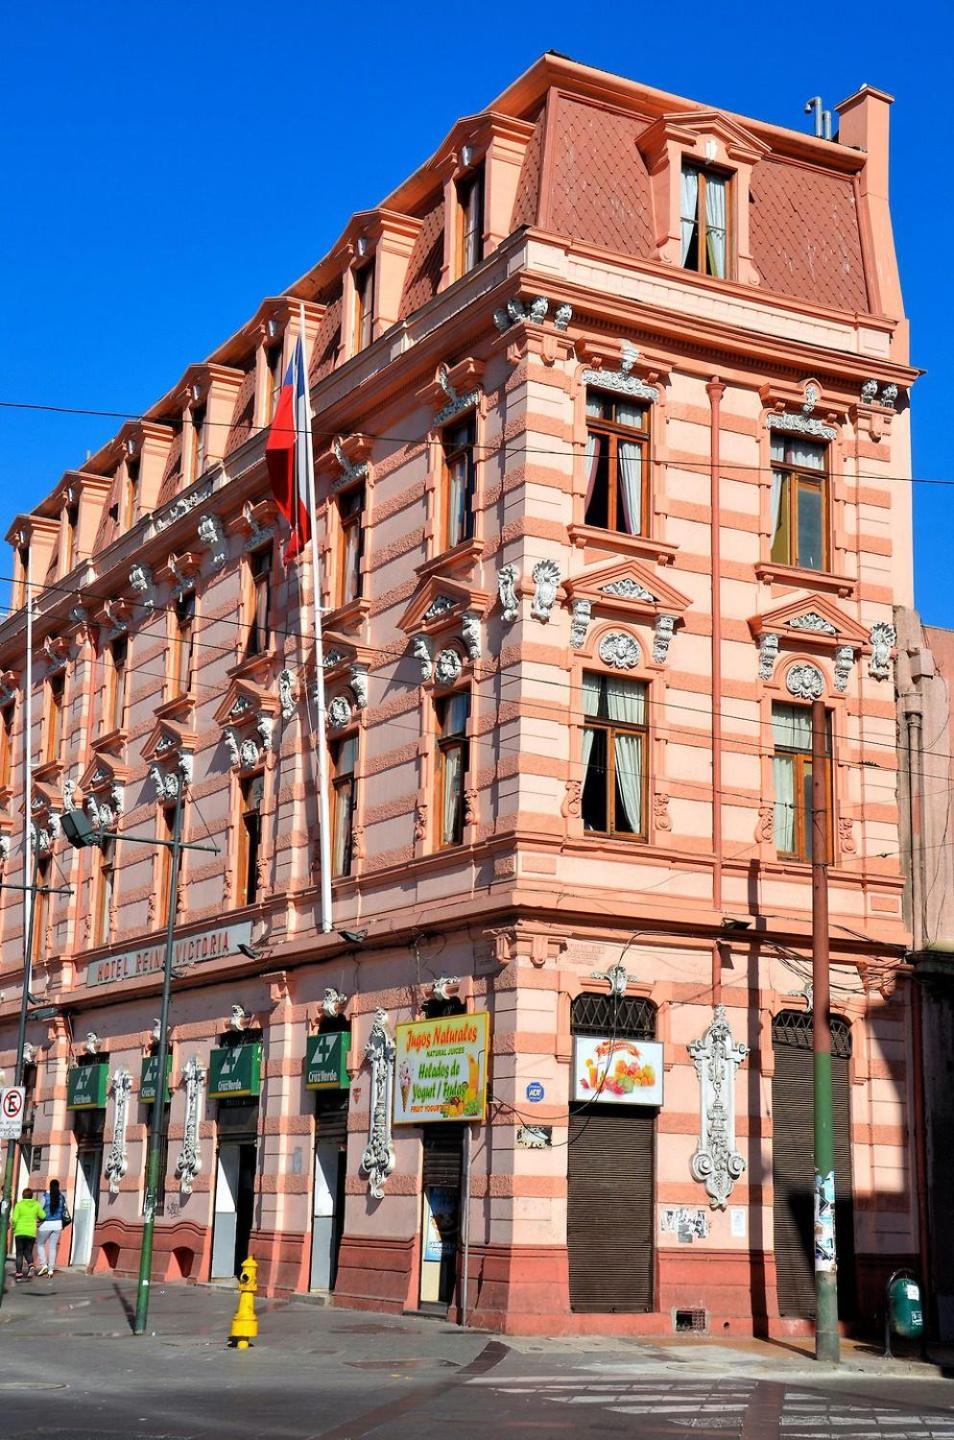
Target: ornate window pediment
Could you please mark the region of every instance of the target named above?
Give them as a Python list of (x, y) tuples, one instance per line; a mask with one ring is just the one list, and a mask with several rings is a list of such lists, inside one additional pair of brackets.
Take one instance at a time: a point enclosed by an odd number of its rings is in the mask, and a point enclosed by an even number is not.
[(201, 556), (190, 551), (185, 551), (180, 554), (170, 553), (166, 563), (156, 573), (156, 578), (171, 585), (173, 594), (177, 595), (196, 587), (201, 569)]
[(316, 458), (316, 472), (319, 477), (326, 477), (331, 491), (336, 492), (352, 484), (364, 484), (369, 487), (373, 482), (370, 464), (372, 442), (368, 436), (359, 432), (351, 434), (336, 436), (329, 447)]
[(486, 592), (449, 579), (430, 575), (423, 580), (399, 622), (400, 628), (412, 637), (411, 654), (419, 662), (422, 682), (434, 680), (441, 684), (453, 684), (466, 666), (480, 660), (483, 650), (483, 620), (495, 598)]
[(419, 398), (434, 409), (433, 425), (439, 428), (471, 409), (477, 407), (482, 397), (482, 385), (484, 362), (473, 357), (465, 357), (452, 365), (442, 362), (438, 367), (433, 381), (420, 392)]
[(214, 714), (215, 722), (223, 727), (223, 738), (233, 767), (241, 771), (249, 771), (260, 767), (272, 750), (275, 722), (280, 706), (279, 696), (273, 691), (244, 679), (233, 679)]
[[(370, 647), (354, 643), (334, 631), (324, 634), (324, 668), (326, 695), (334, 688), (348, 687), (350, 694), (337, 694), (336, 700), (344, 699), (350, 714), (344, 715), (344, 707), (340, 704), (335, 705), (334, 718), (331, 713), (332, 700), (328, 704), (330, 728), (340, 728), (352, 718), (352, 710), (364, 710), (368, 703), (368, 677), (374, 652)], [(331, 723), (337, 717), (338, 724)]]
[(663, 581), (649, 568), (630, 558), (586, 571), (564, 582), (566, 602), (571, 614), (570, 644), (573, 649), (587, 649), (587, 637), (591, 621), (614, 617), (653, 625), (652, 660), (659, 665), (665, 663), (675, 628), (690, 604), (689, 599), (669, 584)]
[(162, 765), (173, 765), (183, 756), (188, 756), (190, 760), (197, 746), (197, 737), (194, 731), (185, 727), (166, 717), (161, 717), (153, 727), (141, 749), (141, 755), (146, 761)]
[(112, 827), (125, 811), (125, 792), (130, 773), (127, 766), (115, 763), (103, 755), (97, 755), (80, 777), (80, 787), (84, 797), (83, 807), (96, 826)]
[(229, 531), (242, 537), (244, 550), (251, 551), (262, 547), (273, 539), (275, 531), (275, 523), (278, 513), (277, 505), (270, 497), (256, 502), (250, 500), (246, 501), (239, 515), (230, 521), (228, 527)]
[(838, 437), (840, 424), (846, 421), (848, 406), (825, 393), (820, 381), (809, 376), (800, 384), (775, 381), (761, 387), (760, 397), (766, 409), (765, 422), (769, 430), (800, 434), (816, 441), (834, 442)]
[(628, 339), (618, 340), (600, 336), (584, 336), (577, 342), (576, 350), (584, 366), (580, 376), (581, 383), (587, 387), (605, 390), (651, 404), (659, 400), (662, 389), (668, 384), (671, 366), (657, 357), (643, 355)]
[[(860, 653), (871, 653), (869, 634), (826, 596), (798, 597), (748, 620), (749, 628), (759, 648), (759, 678), (768, 681), (780, 678), (775, 664), (783, 649), (787, 658), (792, 651), (829, 654), (833, 665), (834, 687), (839, 693), (847, 690), (855, 661)], [(807, 698), (803, 688), (794, 691), (789, 684), (789, 690), (800, 698)], [(796, 670), (804, 671), (807, 666), (795, 666)], [(800, 684), (797, 674), (793, 683)]]

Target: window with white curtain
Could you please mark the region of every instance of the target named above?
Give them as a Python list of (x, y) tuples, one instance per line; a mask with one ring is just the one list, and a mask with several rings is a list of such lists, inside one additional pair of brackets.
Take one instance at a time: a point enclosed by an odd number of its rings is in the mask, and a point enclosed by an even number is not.
[(771, 559), (777, 563), (824, 570), (828, 562), (827, 530), (827, 446), (795, 436), (773, 432), (771, 440), (772, 482), (772, 540)]
[(438, 739), (437, 794), (437, 813), (441, 848), (462, 844), (463, 838), (464, 814), (464, 793), (469, 763), (469, 741), (467, 735), (469, 716), (469, 694), (465, 691), (452, 694), (437, 702)]
[(730, 181), (726, 176), (690, 165), (683, 165), (681, 173), (680, 200), (681, 234), (681, 262), (683, 267), (718, 278), (727, 278), (729, 273), (728, 238), (728, 209)]
[(585, 832), (645, 838), (646, 832), (646, 766), (648, 743), (646, 715), (646, 684), (614, 675), (583, 673), (584, 727), (582, 733), (582, 815)]
[(645, 534), (648, 503), (648, 409), (629, 400), (590, 390), (586, 397), (587, 439), (584, 459), (585, 491), (584, 524), (633, 535)]
[(450, 549), (474, 537), (474, 503), (476, 480), (475, 453), (476, 428), (474, 415), (470, 414), (464, 421), (447, 429), (443, 436), (444, 470), (445, 547)]
[[(777, 854), (809, 862), (812, 857), (812, 799), (811, 795), (812, 763), (811, 710), (809, 706), (778, 703), (772, 705), (774, 801), (774, 835)], [(831, 797), (830, 748), (830, 723), (825, 742), (829, 758), (827, 793)], [(829, 798), (829, 830), (831, 829), (830, 802)]]

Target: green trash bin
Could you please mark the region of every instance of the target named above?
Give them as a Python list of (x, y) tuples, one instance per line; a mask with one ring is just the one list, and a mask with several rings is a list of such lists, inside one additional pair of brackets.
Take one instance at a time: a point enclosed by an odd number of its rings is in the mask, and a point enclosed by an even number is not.
[(901, 1270), (893, 1273), (887, 1284), (886, 1311), (886, 1355), (891, 1355), (891, 1335), (904, 1339), (921, 1339), (924, 1333), (924, 1319), (920, 1285), (913, 1272)]

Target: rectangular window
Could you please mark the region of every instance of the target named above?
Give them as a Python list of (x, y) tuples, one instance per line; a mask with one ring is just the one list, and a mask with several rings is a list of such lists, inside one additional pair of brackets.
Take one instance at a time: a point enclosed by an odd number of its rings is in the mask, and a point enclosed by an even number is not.
[(270, 423), (274, 416), (282, 386), (283, 378), (283, 346), (280, 342), (266, 349), (266, 364), (268, 380), (266, 423)]
[(262, 836), (262, 817), (261, 810), (264, 793), (264, 775), (256, 774), (240, 781), (240, 810), (238, 832), (238, 855), (237, 872), (239, 904), (255, 904), (259, 891), (259, 864)]
[[(774, 836), (778, 854), (809, 862), (812, 857), (812, 799), (811, 795), (812, 759), (811, 708), (806, 706), (777, 703), (772, 705), (772, 722), (774, 746), (773, 771), (775, 803), (774, 814)], [(830, 714), (827, 718), (826, 751), (829, 758), (826, 787), (828, 810), (828, 829), (831, 834), (831, 763)]]
[(191, 411), (191, 420), (193, 435), (193, 479), (197, 478), (205, 471), (207, 458), (207, 440), (206, 405), (193, 407)]
[(334, 809), (332, 825), (333, 844), (332, 861), (332, 874), (336, 877), (350, 874), (352, 862), (352, 848), (355, 796), (355, 770), (357, 759), (358, 740), (356, 735), (342, 740), (333, 746), (331, 754), (333, 773), (333, 803)]
[(683, 267), (718, 278), (728, 278), (728, 221), (729, 179), (710, 171), (684, 165), (681, 174), (681, 257)]
[(437, 715), (439, 728), (438, 745), (438, 785), (437, 808), (441, 848), (458, 845), (463, 841), (464, 793), (469, 762), (469, 743), (467, 734), (470, 706), (469, 693), (459, 692), (437, 702)]
[(822, 570), (827, 567), (827, 446), (806, 440), (773, 433), (771, 439), (772, 481), (772, 539), (771, 559), (777, 563)]
[(15, 701), (9, 701), (0, 711), (0, 790), (8, 790), (11, 785), (13, 770), (13, 731), (15, 716)]
[(115, 871), (115, 839), (105, 838), (99, 852), (99, 861), (96, 879), (96, 892), (94, 916), (94, 946), (109, 944), (111, 927), (111, 914), (114, 897)]
[(362, 485), (341, 494), (338, 499), (340, 531), (339, 559), (336, 604), (340, 606), (360, 598), (362, 587), (361, 565), (363, 554), (363, 514), (365, 499), (365, 491)]
[(122, 729), (125, 714), (127, 683), (128, 638), (122, 635), (110, 643), (107, 677), (107, 702), (105, 716), (105, 726), (107, 733)]
[(58, 761), (62, 736), (63, 708), (64, 704), (65, 675), (61, 672), (49, 677), (47, 689), (47, 704), (44, 758), (44, 763), (54, 763)]
[(457, 183), (457, 239), (458, 243), (457, 264), (457, 276), (463, 276), (483, 259), (484, 202), (484, 167), (480, 165)]
[(353, 278), (355, 297), (354, 337), (354, 352), (370, 346), (373, 336), (374, 304), (374, 267), (373, 262), (353, 271)]
[(585, 832), (645, 838), (648, 740), (645, 684), (609, 675), (586, 673), (583, 677), (583, 704), (585, 724), (582, 734), (582, 815)]
[(584, 524), (634, 535), (644, 534), (648, 511), (648, 410), (629, 401), (589, 391), (586, 400), (587, 434), (584, 469), (586, 482)]
[(251, 657), (265, 653), (270, 649), (270, 632), (269, 627), (272, 557), (272, 547), (253, 552), (249, 557), (249, 578), (246, 656)]
[(472, 413), (465, 421), (445, 431), (443, 439), (446, 513), (445, 536), (445, 548), (450, 549), (472, 538), (474, 534), (474, 504), (476, 473), (474, 452), (476, 432), (476, 417)]
[(39, 963), (46, 951), (46, 933), (50, 910), (50, 896), (47, 889), (51, 884), (52, 858), (48, 855), (38, 861), (36, 872), (36, 882), (38, 887), (33, 896), (33, 926), (31, 950), (31, 960), (34, 965)]
[(194, 671), (196, 604), (196, 592), (190, 589), (183, 592), (176, 597), (174, 612), (174, 630), (171, 647), (171, 666), (172, 698), (191, 693)]

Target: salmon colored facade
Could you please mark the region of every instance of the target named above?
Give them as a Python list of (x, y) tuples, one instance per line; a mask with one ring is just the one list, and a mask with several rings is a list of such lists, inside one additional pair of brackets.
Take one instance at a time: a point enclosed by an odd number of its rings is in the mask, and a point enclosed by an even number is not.
[[(23, 1166), (62, 1179), (74, 1211), (72, 1262), (129, 1273), (137, 1267), (149, 1110), (141, 1090), (156, 1021), (168, 875), (164, 853), (131, 843), (73, 852), (60, 834), (63, 809), (82, 806), (106, 835), (167, 836), (177, 789), (184, 786), (186, 838), (222, 853), (187, 852), (178, 894), (165, 1204), (156, 1225), (156, 1275), (225, 1278), (247, 1244), (269, 1292), (332, 1288), (336, 1303), (382, 1310), (461, 1309), (465, 1249), (469, 1322), (512, 1332), (795, 1332), (807, 1327), (811, 1186), (804, 1106), (811, 888), (804, 827), (805, 707), (824, 697), (831, 725), (831, 939), (842, 1167), (838, 1180), (846, 1315), (872, 1315), (887, 1271), (918, 1253), (908, 988), (895, 972), (908, 939), (898, 852), (892, 614), (912, 593), (908, 347), (887, 199), (889, 97), (867, 87), (840, 106), (837, 142), (781, 131), (547, 55), (479, 115), (459, 121), (428, 162), (376, 208), (354, 215), (331, 253), (254, 317), (12, 527), (19, 609), (0, 626), (3, 879), (21, 883), (26, 555), (36, 589), (32, 816), (43, 882), (73, 891), (38, 898), (34, 994), (58, 1013), (29, 1025), (32, 1126)], [(303, 314), (311, 364), (335, 862), (333, 931), (320, 933), (310, 566), (281, 564), (284, 535), (264, 473), (264, 432)], [(392, 1124), (393, 1108), (417, 1093), (392, 1043), (401, 1022), (487, 1011), (490, 1039), (443, 1122)], [(11, 1069), (24, 941), (22, 895), (1, 891), (0, 1063)], [(440, 1093), (454, 1056), (421, 1072), (421, 1097)], [(585, 1065), (602, 1043), (613, 1085)], [(480, 1065), (490, 1070), (486, 1114), (477, 1099)]]

